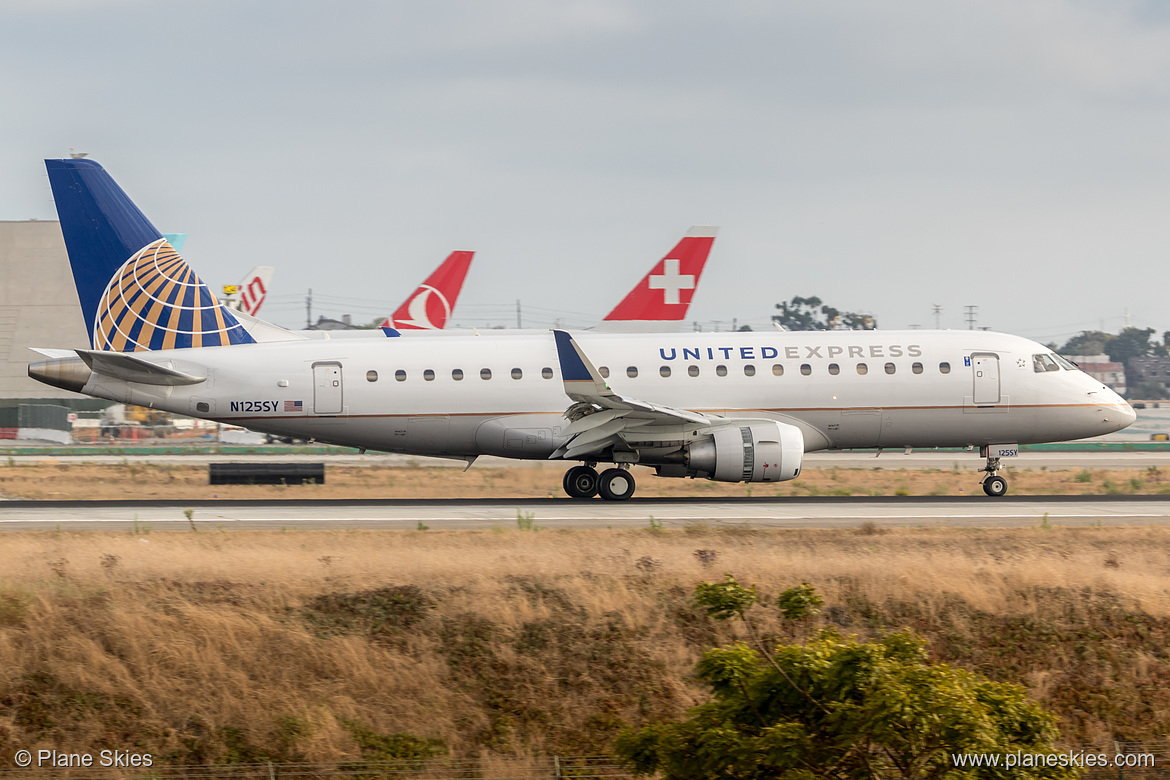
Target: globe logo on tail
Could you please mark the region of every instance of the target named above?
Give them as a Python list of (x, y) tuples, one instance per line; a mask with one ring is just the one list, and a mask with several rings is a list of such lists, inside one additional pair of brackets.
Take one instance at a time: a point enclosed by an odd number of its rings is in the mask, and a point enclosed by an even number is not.
[(113, 275), (98, 303), (93, 332), (93, 347), (100, 350), (126, 352), (250, 343), (254, 340), (164, 238), (158, 239), (139, 250)]

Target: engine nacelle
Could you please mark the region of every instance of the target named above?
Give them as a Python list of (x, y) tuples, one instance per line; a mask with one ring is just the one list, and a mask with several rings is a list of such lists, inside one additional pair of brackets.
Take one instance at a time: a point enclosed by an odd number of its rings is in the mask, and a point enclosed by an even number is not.
[(726, 427), (715, 430), (711, 436), (691, 443), (689, 447), (686, 462), (687, 475), (729, 482), (773, 482), (794, 479), (800, 472), (804, 447), (803, 435), (798, 427), (775, 422), (760, 422), (740, 427)]

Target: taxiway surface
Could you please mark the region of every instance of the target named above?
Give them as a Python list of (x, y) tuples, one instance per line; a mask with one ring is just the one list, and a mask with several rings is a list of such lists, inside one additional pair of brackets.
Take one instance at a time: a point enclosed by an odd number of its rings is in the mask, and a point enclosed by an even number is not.
[(627, 502), (581, 501), (558, 498), (468, 500), (158, 501), (91, 502), (77, 501), (12, 501), (0, 503), (0, 530), (131, 530), (145, 523), (157, 529), (197, 527), (232, 529), (419, 529), (468, 529), (515, 528), (529, 521), (540, 528), (682, 527), (695, 524), (818, 529), (858, 527), (867, 522), (886, 527), (1030, 527), (1045, 524), (1071, 526), (1170, 525), (1170, 497), (1140, 496), (1023, 496), (992, 499), (981, 496), (960, 497), (855, 497), (698, 499), (635, 498)]

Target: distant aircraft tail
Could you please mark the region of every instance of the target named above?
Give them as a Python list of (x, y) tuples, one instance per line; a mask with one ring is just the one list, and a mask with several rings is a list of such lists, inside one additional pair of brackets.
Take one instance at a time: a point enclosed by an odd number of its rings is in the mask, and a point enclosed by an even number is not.
[(691, 228), (679, 242), (604, 319), (594, 330), (656, 330), (684, 320), (719, 228), (706, 226), (697, 226)]
[(443, 329), (454, 309), (474, 253), (470, 251), (454, 251), (394, 313), (382, 326), (400, 330), (423, 329)]
[(257, 317), (261, 306), (266, 298), (275, 269), (271, 266), (257, 266), (251, 270), (229, 295), (228, 291), (229, 287), (225, 287), (225, 305), (236, 311), (240, 311), (253, 317)]
[(250, 343), (256, 341), (201, 280), (103, 168), (90, 159), (61, 159), (45, 161), (82, 309), (93, 349), (123, 352)]

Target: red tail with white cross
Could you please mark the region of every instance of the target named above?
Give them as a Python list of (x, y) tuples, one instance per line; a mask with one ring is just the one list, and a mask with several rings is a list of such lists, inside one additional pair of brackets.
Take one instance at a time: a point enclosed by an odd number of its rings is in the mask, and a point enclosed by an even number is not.
[(712, 247), (717, 227), (693, 227), (679, 242), (603, 320), (603, 324), (677, 322), (685, 319), (695, 290)]

